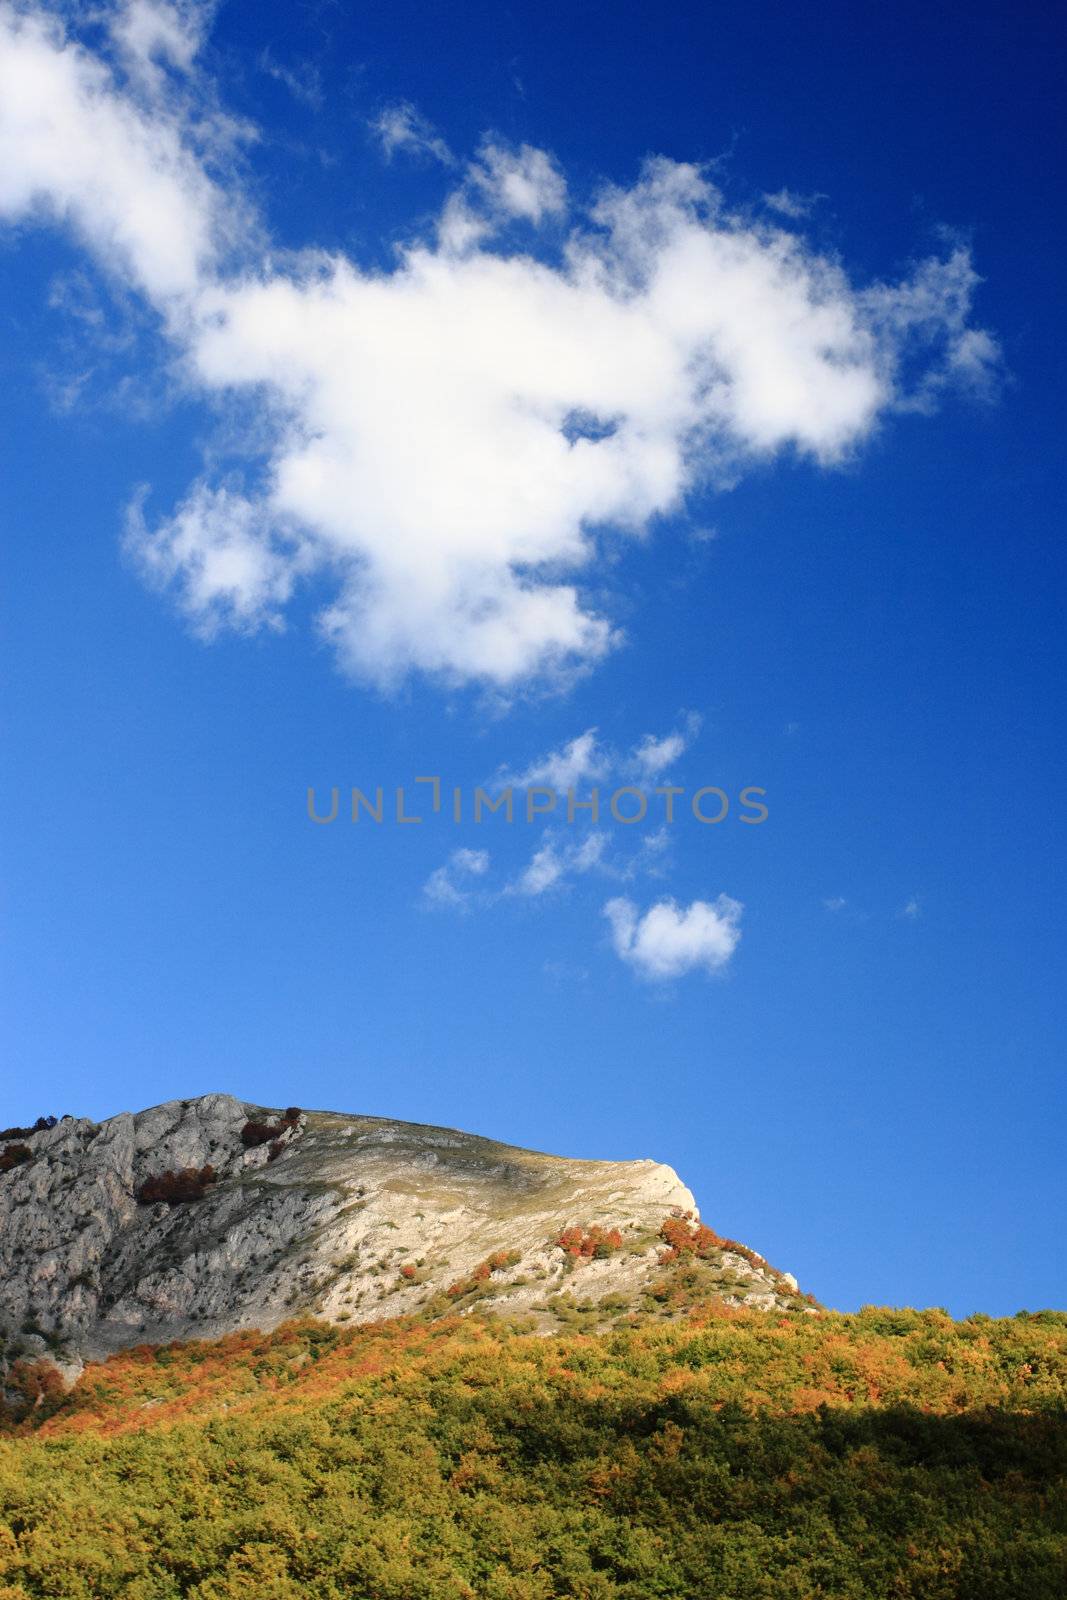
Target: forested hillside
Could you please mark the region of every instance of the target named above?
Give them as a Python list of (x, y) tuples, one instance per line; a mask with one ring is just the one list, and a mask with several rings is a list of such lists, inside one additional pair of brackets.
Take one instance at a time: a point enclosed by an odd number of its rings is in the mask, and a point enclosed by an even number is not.
[(122, 1596), (124, 1600), (354, 1600), (624, 1600), (805, 1600), (816, 1595), (842, 1600), (1061, 1600), (1067, 1589), (1067, 1314), (953, 1321), (941, 1311), (806, 1315), (706, 1307), (681, 1320), (624, 1316), (612, 1331), (536, 1337), (506, 1320), (468, 1316), (430, 1324), (408, 1320), (350, 1329), (309, 1321), (207, 1343), (135, 1348), (87, 1370), (69, 1395), (39, 1367), (17, 1366), (11, 1375), (0, 1459), (0, 1599)]

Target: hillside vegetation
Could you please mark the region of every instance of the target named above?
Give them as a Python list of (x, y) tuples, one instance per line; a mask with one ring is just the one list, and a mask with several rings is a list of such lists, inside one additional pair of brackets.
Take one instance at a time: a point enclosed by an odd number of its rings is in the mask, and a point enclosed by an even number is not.
[(472, 1316), (344, 1328), (309, 1320), (208, 1342), (131, 1349), (87, 1370), (68, 1395), (42, 1366), (15, 1366), (0, 1453), (0, 1600), (113, 1596), (133, 1600), (547, 1600), (558, 1595), (593, 1600), (808, 1600), (816, 1595), (841, 1600), (1063, 1600), (1067, 1578), (1067, 1314), (953, 1321), (943, 1312), (868, 1310), (856, 1315), (761, 1312), (708, 1305), (676, 1321), (657, 1311), (592, 1334), (575, 1325), (541, 1338), (504, 1319)]

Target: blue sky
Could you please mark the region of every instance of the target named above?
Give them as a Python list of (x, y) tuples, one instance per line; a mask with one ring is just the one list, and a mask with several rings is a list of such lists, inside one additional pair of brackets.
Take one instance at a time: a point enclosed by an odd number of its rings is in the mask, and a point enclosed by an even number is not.
[[(1050, 7), (979, 6), (966, 25), (924, 9), (645, 7), (220, 7), (215, 16), (139, 3), (71, 40), (38, 12), (0, 13), (0, 260), (5, 304), (0, 489), (5, 605), (5, 1121), (67, 1111), (96, 1115), (208, 1091), (443, 1123), (574, 1156), (656, 1157), (677, 1167), (714, 1227), (750, 1242), (830, 1304), (905, 1303), (997, 1312), (1064, 1304), (1062, 334), (1056, 92), (1063, 31)], [(537, 823), (310, 824), (305, 793), (403, 785), (432, 772), (465, 790), (531, 774), (568, 749), (578, 785), (659, 782), (767, 790), (767, 822), (659, 825)], [(644, 765), (635, 753), (649, 737), (677, 742)]]

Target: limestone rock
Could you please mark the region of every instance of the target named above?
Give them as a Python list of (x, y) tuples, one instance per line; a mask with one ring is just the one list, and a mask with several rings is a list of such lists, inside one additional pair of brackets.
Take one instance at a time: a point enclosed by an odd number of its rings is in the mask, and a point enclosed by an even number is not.
[[(562, 1290), (587, 1302), (636, 1303), (660, 1274), (658, 1230), (670, 1211), (697, 1212), (693, 1197), (671, 1168), (649, 1160), (622, 1162), (573, 1160), (532, 1152), (453, 1130), (329, 1112), (304, 1113), (269, 1142), (247, 1149), (240, 1134), (249, 1119), (277, 1124), (280, 1114), (219, 1093), (114, 1116), (101, 1124), (73, 1117), (25, 1138), (33, 1159), (0, 1175), (0, 1322), (8, 1355), (49, 1350), (69, 1364), (132, 1344), (214, 1336), (242, 1327), (268, 1328), (306, 1311), (334, 1320), (366, 1321), (428, 1311), (498, 1251), (517, 1258), (492, 1270), (491, 1299), (478, 1299), (483, 1310), (535, 1314), (549, 1325), (544, 1303)], [(725, 1299), (768, 1306), (793, 1304), (795, 1281), (752, 1258), (724, 1253), (721, 1264)], [(136, 1193), (150, 1176), (209, 1165), (218, 1175), (199, 1201), (141, 1204)], [(574, 1263), (553, 1241), (567, 1225), (620, 1230), (624, 1247), (605, 1258)]]

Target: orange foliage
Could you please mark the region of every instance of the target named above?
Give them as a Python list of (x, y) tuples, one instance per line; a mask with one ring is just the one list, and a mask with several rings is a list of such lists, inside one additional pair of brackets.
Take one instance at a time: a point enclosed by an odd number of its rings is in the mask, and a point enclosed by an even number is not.
[(660, 1237), (667, 1247), (659, 1256), (662, 1265), (686, 1256), (702, 1259), (724, 1251), (739, 1255), (752, 1264), (762, 1267), (767, 1264), (751, 1249), (735, 1240), (721, 1237), (703, 1223), (691, 1223), (692, 1212), (667, 1216), (660, 1230)]
[(565, 1227), (552, 1243), (561, 1248), (574, 1259), (604, 1258), (616, 1252), (622, 1245), (622, 1235), (616, 1227), (606, 1231), (596, 1224), (586, 1229), (576, 1226)]
[(21, 1419), (32, 1413), (35, 1423), (51, 1415), (62, 1406), (66, 1396), (63, 1380), (57, 1368), (49, 1361), (28, 1361), (19, 1359), (15, 1361), (5, 1374), (3, 1383), (4, 1399), (3, 1410), (16, 1419)]
[(469, 1278), (465, 1280), (459, 1280), (448, 1287), (446, 1291), (449, 1298), (458, 1299), (480, 1287), (488, 1281), (494, 1273), (516, 1264), (521, 1258), (518, 1252), (500, 1250), (493, 1253), (474, 1268)]

